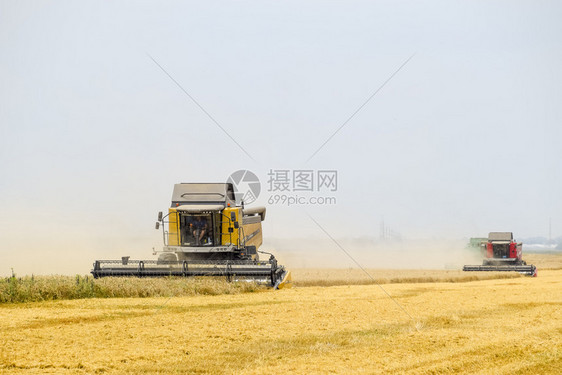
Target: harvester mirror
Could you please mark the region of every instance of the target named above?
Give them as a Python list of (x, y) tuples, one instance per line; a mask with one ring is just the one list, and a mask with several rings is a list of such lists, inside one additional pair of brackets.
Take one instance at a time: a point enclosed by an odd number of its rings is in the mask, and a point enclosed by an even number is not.
[(231, 212), (231, 221), (235, 221), (236, 219), (236, 214), (233, 212)]
[(155, 225), (155, 229), (158, 230), (160, 225), (160, 222), (156, 222)]
[(234, 228), (238, 229), (239, 227), (239, 222), (238, 221), (234, 221)]
[(160, 211), (159, 213), (158, 211), (158, 221), (162, 221), (163, 215), (164, 214)]

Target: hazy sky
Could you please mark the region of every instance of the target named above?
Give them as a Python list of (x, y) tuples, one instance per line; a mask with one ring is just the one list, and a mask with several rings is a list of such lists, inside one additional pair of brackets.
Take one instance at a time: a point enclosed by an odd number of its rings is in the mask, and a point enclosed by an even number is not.
[[(562, 4), (552, 1), (388, 1), (86, 2), (0, 1), (0, 275), (13, 267), (20, 272), (87, 272), (94, 258), (113, 258), (127, 254), (150, 259), (152, 246), (161, 246), (161, 235), (152, 228), (158, 211), (168, 207), (174, 182), (222, 182), (237, 169), (252, 169), (263, 183), (258, 203), (268, 206), (265, 237), (325, 237), (306, 212), (336, 237), (379, 236), (380, 220), (407, 238), (459, 238), (485, 235), (492, 230), (511, 230), (518, 237), (547, 235), (550, 216), (553, 235), (562, 235), (562, 166), (562, 22)], [(267, 174), (270, 169), (338, 170), (338, 191), (331, 194), (338, 199), (335, 205), (286, 207), (268, 204)], [(307, 163), (307, 159), (413, 54), (409, 62)], [(249, 157), (148, 57), (153, 57), (255, 160)]]

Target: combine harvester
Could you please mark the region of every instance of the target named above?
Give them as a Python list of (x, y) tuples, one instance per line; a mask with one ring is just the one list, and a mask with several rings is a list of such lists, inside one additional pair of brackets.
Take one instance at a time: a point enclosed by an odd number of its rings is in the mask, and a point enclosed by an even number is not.
[(465, 265), (462, 271), (513, 271), (532, 276), (537, 276), (536, 266), (532, 265), (528, 265), (522, 259), (522, 243), (518, 243), (514, 241), (512, 232), (490, 232), (486, 244), (485, 242), (486, 256), (482, 265)]
[[(156, 229), (162, 228), (164, 246), (162, 251), (155, 251), (154, 255), (160, 254), (157, 260), (130, 260), (128, 256), (118, 260), (95, 260), (92, 272), (94, 278), (114, 276), (159, 277), (178, 276), (182, 277), (197, 276), (222, 276), (229, 280), (251, 280), (271, 285), (275, 289), (292, 287), (291, 273), (280, 265), (272, 254), (257, 250), (262, 244), (262, 222), (265, 218), (266, 207), (245, 208), (243, 203), (237, 207), (232, 183), (181, 183), (174, 186), (171, 206), (166, 215), (159, 211)], [(271, 255), (267, 261), (259, 261), (259, 253)]]

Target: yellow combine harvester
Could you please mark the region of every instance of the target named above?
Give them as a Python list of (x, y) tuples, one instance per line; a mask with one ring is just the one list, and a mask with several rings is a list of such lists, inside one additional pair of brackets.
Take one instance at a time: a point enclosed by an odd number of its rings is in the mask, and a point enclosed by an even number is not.
[[(246, 208), (243, 204), (237, 207), (232, 183), (181, 183), (174, 186), (171, 205), (166, 215), (159, 213), (156, 229), (162, 228), (164, 243), (163, 249), (154, 253), (159, 255), (157, 260), (130, 260), (128, 256), (118, 260), (96, 260), (91, 272), (95, 278), (109, 276), (163, 277), (168, 276), (223, 276), (229, 280), (254, 280), (260, 282), (266, 282), (276, 289), (286, 288), (292, 285), (290, 272), (280, 265), (272, 254), (257, 250), (262, 244), (262, 222), (265, 218), (266, 207), (258, 207)], [(267, 261), (260, 261), (259, 256), (260, 252), (270, 256)]]

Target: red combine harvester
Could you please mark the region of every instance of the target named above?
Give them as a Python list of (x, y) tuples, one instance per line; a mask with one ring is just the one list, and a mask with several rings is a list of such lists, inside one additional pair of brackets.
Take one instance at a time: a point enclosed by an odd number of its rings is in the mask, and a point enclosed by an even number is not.
[(528, 265), (522, 259), (522, 243), (518, 243), (514, 241), (512, 232), (490, 232), (488, 238), (486, 245), (486, 257), (483, 261), (483, 265), (465, 265), (462, 271), (513, 271), (533, 276), (537, 276), (536, 266), (532, 265)]

